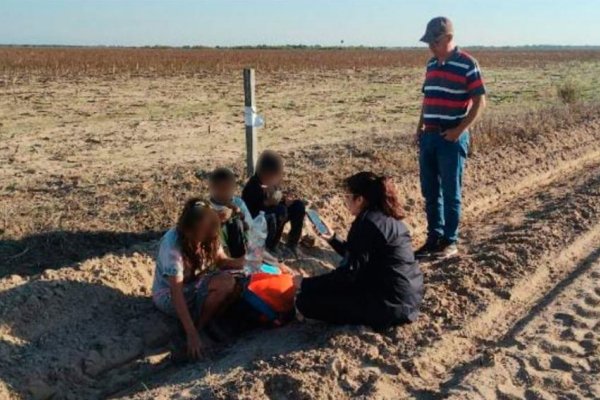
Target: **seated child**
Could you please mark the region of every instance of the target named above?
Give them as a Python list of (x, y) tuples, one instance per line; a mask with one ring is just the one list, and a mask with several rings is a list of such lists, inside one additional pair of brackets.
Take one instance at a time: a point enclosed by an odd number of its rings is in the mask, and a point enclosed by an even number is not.
[(234, 196), (235, 188), (235, 175), (229, 168), (217, 168), (209, 175), (209, 183), (210, 201), (212, 208), (216, 211), (220, 218), (222, 226), (220, 236), (222, 246), (229, 256), (235, 258), (244, 256), (246, 253), (246, 234), (252, 222), (252, 217), (245, 203), (240, 197)]
[(286, 247), (295, 255), (297, 254), (297, 246), (301, 238), (305, 211), (305, 206), (302, 201), (289, 199), (284, 196), (278, 187), (283, 177), (283, 160), (280, 155), (272, 151), (267, 150), (261, 154), (258, 160), (255, 174), (248, 181), (243, 189), (242, 196), (253, 218), (257, 216), (260, 211), (264, 211), (267, 219), (268, 233), (266, 244), (267, 250), (272, 252), (276, 250), (281, 238), (285, 224), (290, 221), (291, 227)]
[(219, 219), (208, 203), (198, 198), (193, 198), (187, 201), (181, 213), (176, 226), (167, 231), (160, 242), (152, 290), (153, 301), (158, 310), (179, 319), (187, 339), (187, 350), (189, 358), (197, 358), (201, 356), (207, 343), (200, 339), (199, 333), (214, 317), (228, 306), (234, 294), (235, 284), (234, 277), (223, 270), (243, 268), (244, 258), (230, 258), (226, 256), (219, 243)]

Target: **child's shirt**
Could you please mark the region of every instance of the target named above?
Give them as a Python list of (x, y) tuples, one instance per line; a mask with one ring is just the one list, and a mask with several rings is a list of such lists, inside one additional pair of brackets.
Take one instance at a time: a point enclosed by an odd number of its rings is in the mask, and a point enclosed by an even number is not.
[[(245, 254), (245, 246), (247, 233), (243, 223), (249, 228), (253, 220), (252, 216), (246, 204), (242, 198), (234, 196), (231, 201), (233, 205), (240, 209), (242, 222), (241, 224), (234, 221), (227, 221), (222, 224), (220, 234), (220, 242), (227, 255), (235, 258)], [(212, 207), (217, 211), (225, 207), (224, 205), (217, 203), (211, 199), (210, 202)]]
[(256, 174), (249, 179), (244, 188), (242, 192), (242, 196), (243, 200), (246, 204), (249, 211), (253, 219), (258, 215), (260, 211), (265, 211), (265, 202), (267, 198), (267, 193), (263, 187), (262, 183)]
[[(153, 296), (161, 295), (165, 292), (170, 291), (169, 277), (184, 277), (184, 282), (193, 280), (193, 275), (185, 276), (182, 252), (177, 231), (174, 226), (164, 234), (159, 244), (159, 248), (156, 263), (152, 291)], [(214, 269), (214, 266), (204, 266), (201, 274)]]
[(170, 228), (165, 234), (160, 241), (156, 264), (152, 289), (153, 296), (159, 295), (170, 290), (169, 278), (179, 276), (183, 277), (184, 271), (183, 259), (181, 249), (179, 244), (177, 232), (175, 228)]

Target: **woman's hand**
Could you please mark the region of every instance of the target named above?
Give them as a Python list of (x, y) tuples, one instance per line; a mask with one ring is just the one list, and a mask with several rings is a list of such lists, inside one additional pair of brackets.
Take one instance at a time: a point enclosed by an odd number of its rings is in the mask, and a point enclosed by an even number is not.
[(420, 127), (416, 132), (414, 136), (414, 142), (417, 146), (420, 144), (420, 140), (424, 132)]
[(188, 357), (193, 360), (199, 359), (203, 354), (203, 347), (198, 333), (195, 330), (187, 333), (187, 349)]

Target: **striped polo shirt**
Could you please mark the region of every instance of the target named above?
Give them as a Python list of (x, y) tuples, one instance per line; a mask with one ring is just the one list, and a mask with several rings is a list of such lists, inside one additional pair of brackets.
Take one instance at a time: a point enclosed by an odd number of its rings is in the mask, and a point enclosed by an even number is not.
[(472, 97), (485, 94), (486, 92), (480, 70), (477, 62), (473, 57), (456, 47), (447, 60), (440, 64), (435, 57), (428, 61), (426, 76), (422, 89), (424, 95), (423, 106), (423, 119), (426, 130), (450, 129), (459, 125), (463, 118), (467, 115), (472, 102)]

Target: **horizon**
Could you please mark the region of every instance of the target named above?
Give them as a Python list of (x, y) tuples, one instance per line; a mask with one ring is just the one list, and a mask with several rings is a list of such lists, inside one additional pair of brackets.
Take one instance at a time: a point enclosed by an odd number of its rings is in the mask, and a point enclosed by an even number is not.
[[(58, 44), (34, 44), (20, 43), (14, 44), (0, 43), (0, 47), (31, 48), (88, 48), (92, 49), (96, 48), (117, 49), (175, 49), (188, 50), (203, 49), (224, 50), (247, 49), (298, 50), (310, 49), (319, 50), (351, 50), (355, 49), (378, 50), (417, 50), (424, 51), (428, 48), (417, 46), (370, 46), (360, 45), (344, 46), (336, 45), (327, 46), (316, 44), (295, 44), (265, 45), (261, 44), (255, 45), (248, 45), (212, 46), (197, 44), (199, 45), (163, 45), (159, 44), (134, 46), (136, 45), (104, 45), (100, 44), (82, 45)], [(522, 49), (537, 49), (544, 50), (563, 49), (586, 50), (600, 50), (600, 45), (561, 45), (549, 44), (515, 45), (492, 46), (480, 45), (462, 45), (461, 43), (460, 48), (501, 50)]]

